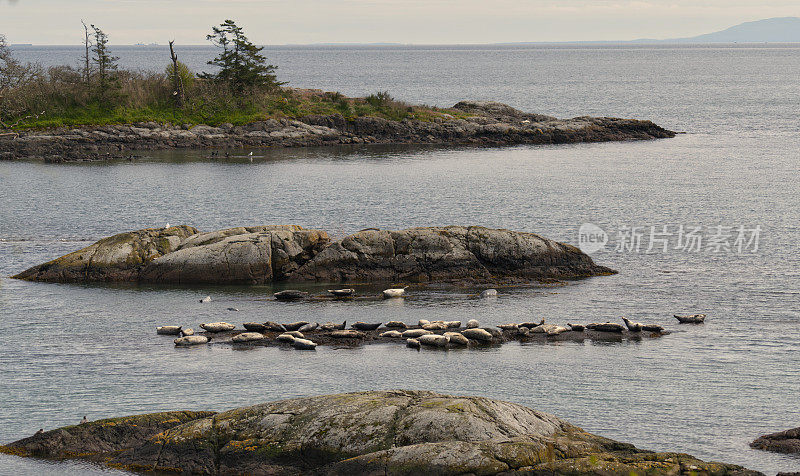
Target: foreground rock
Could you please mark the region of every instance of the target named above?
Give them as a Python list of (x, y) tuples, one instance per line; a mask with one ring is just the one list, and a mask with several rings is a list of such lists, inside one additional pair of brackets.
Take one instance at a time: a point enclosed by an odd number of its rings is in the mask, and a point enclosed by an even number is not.
[(189, 148), (295, 147), (369, 143), (392, 144), (467, 144), (490, 145), (525, 144), (551, 144), (652, 139), (674, 137), (675, 133), (664, 129), (649, 121), (627, 119), (582, 117), (571, 119), (558, 119), (548, 116), (524, 113), (501, 103), (464, 101), (453, 106), (460, 117), (442, 112), (431, 120), (414, 120), (392, 121), (375, 117), (357, 117), (349, 120), (339, 114), (306, 116), (296, 119), (272, 119), (240, 126), (226, 124), (216, 127), (201, 125), (191, 127), (150, 122), (131, 125), (90, 126), (71, 129), (63, 128), (45, 131), (30, 131), (0, 137), (0, 159), (42, 158), (49, 161), (100, 160), (125, 157), (133, 150)]
[(112, 281), (150, 283), (259, 284), (284, 281), (303, 282), (427, 282), (450, 281), (489, 282), (529, 282), (538, 280), (569, 279), (611, 274), (613, 270), (595, 264), (590, 257), (573, 246), (547, 239), (532, 233), (461, 226), (416, 228), (399, 231), (364, 230), (332, 243), (326, 232), (293, 226), (240, 227), (202, 234), (192, 227), (180, 226), (163, 229), (150, 229), (124, 233), (104, 239), (88, 247), (27, 270), (13, 277), (35, 281), (62, 282), (93, 282)]
[[(45, 432), (1, 447), (4, 453), (51, 458), (80, 457), (138, 471), (179, 471), (200, 474), (307, 474), (348, 475), (371, 474), (474, 474), (479, 475), (520, 474), (625, 475), (635, 474), (663, 475), (671, 474), (754, 475), (761, 474), (733, 465), (703, 462), (689, 455), (674, 453), (654, 453), (588, 433), (558, 418), (515, 404), (478, 397), (456, 397), (429, 392), (399, 390), (355, 393), (286, 400), (247, 407), (216, 414), (195, 414), (190, 422), (187, 411), (107, 420)], [(141, 428), (132, 424), (142, 418), (173, 422), (173, 424)]]
[(750, 446), (757, 449), (781, 453), (800, 454), (800, 427), (793, 429), (761, 436), (752, 442)]

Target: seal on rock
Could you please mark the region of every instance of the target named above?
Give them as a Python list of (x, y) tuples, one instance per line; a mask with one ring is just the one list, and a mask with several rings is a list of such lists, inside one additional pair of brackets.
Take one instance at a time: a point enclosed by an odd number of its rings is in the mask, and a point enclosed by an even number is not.
[(268, 321), (264, 323), (264, 325), (268, 330), (275, 332), (285, 332), (287, 329), (281, 324), (272, 321)]
[(267, 330), (267, 326), (265, 324), (253, 322), (248, 322), (243, 324), (243, 327), (247, 330), (253, 332), (263, 332)]
[(585, 326), (588, 329), (597, 331), (601, 332), (605, 332), (622, 333), (625, 328), (620, 324), (608, 322), (604, 323), (592, 323)]
[(663, 327), (659, 325), (649, 324), (643, 324), (642, 326), (642, 330), (644, 331), (657, 333), (661, 333), (665, 330), (664, 329)]
[(446, 327), (446, 328), (450, 329), (455, 328), (460, 328), (462, 324), (461, 321), (445, 321)]
[(443, 335), (449, 338), (449, 343), (453, 345), (460, 346), (469, 346), (469, 339), (460, 333), (458, 332), (447, 332)]
[(277, 341), (282, 342), (289, 343), (293, 343), (296, 338), (292, 335), (287, 333), (279, 334), (276, 338)]
[(390, 288), (382, 291), (382, 295), (384, 299), (397, 298), (404, 297), (406, 288)]
[(566, 325), (569, 326), (570, 330), (576, 332), (582, 332), (585, 330), (585, 326), (583, 325), (577, 324), (579, 325), (573, 325), (569, 323)]
[(386, 338), (400, 338), (402, 337), (402, 333), (398, 331), (394, 330), (390, 330), (392, 331), (387, 331), (380, 334), (379, 337)]
[(348, 289), (330, 289), (329, 288), (328, 293), (332, 294), (335, 297), (351, 297), (355, 295), (355, 290), (350, 288), (346, 288)]
[(418, 322), (418, 326), (421, 327), (423, 327), (431, 323), (431, 321), (424, 319), (420, 319)]
[(408, 327), (406, 324), (400, 321), (390, 321), (385, 324), (384, 323), (384, 327), (389, 328), (400, 328), (404, 329)]
[(433, 322), (423, 325), (422, 328), (429, 331), (444, 330), (448, 328), (448, 327), (444, 322), (440, 321), (435, 321), (437, 322)]
[(360, 331), (353, 329), (349, 329), (347, 330), (339, 330), (331, 332), (329, 336), (333, 338), (352, 338), (361, 339), (366, 337), (366, 334)]
[(302, 326), (298, 329), (298, 331), (303, 332), (310, 332), (316, 330), (319, 326), (319, 324), (315, 322), (316, 323), (312, 323), (306, 324)]
[(370, 331), (375, 330), (380, 327), (383, 323), (374, 323), (370, 324), (362, 322), (357, 322), (353, 324), (350, 326), (354, 329), (364, 331)]
[(214, 333), (229, 331), (233, 330), (235, 327), (235, 325), (225, 322), (214, 322), (212, 323), (206, 323), (200, 324), (200, 327), (209, 332)]
[(519, 325), (514, 323), (510, 323), (512, 324), (501, 324), (497, 326), (499, 328), (505, 331), (519, 330)]
[(286, 331), (297, 331), (297, 330), (310, 323), (307, 321), (298, 321), (296, 322), (287, 324), (283, 324), (283, 328), (284, 327)]
[(236, 343), (244, 343), (263, 340), (266, 337), (262, 334), (257, 332), (247, 332), (238, 334), (231, 339), (231, 342)]
[(340, 324), (335, 324), (332, 322), (328, 322), (320, 326), (320, 329), (324, 331), (335, 330), (342, 330), (346, 328), (346, 321), (342, 321), (344, 322)]
[(181, 337), (174, 340), (174, 345), (180, 347), (207, 344), (211, 338), (204, 336), (196, 336), (191, 336)]
[(493, 338), (492, 334), (484, 329), (474, 328), (469, 328), (462, 331), (461, 334), (466, 338), (483, 342), (492, 342)]
[(417, 340), (422, 345), (437, 347), (441, 348), (446, 347), (449, 342), (450, 338), (447, 336), (441, 335), (432, 334), (420, 336)]
[(641, 331), (643, 326), (641, 323), (637, 322), (633, 322), (626, 318), (627, 317), (623, 317), (621, 318), (629, 331), (634, 332), (639, 332)]
[(182, 329), (182, 326), (160, 326), (156, 328), (158, 335), (179, 335)]
[(192, 328), (188, 328), (186, 329), (182, 329), (179, 335), (182, 337), (195, 335), (194, 334), (194, 330)]
[(317, 344), (310, 340), (306, 339), (299, 338), (294, 340), (292, 344), (295, 349), (302, 350), (313, 350), (316, 348)]
[(414, 338), (408, 338), (406, 342), (407, 347), (412, 348), (419, 349), (420, 347), (420, 341)]
[(472, 329), (477, 328), (479, 327), (479, 323), (478, 321), (474, 319), (471, 319), (467, 322), (466, 327), (468, 329)]
[(706, 315), (704, 314), (695, 314), (693, 315), (674, 315), (674, 319), (675, 318), (682, 324), (688, 323), (695, 324), (699, 324), (704, 322)]
[(308, 296), (308, 292), (301, 291), (297, 290), (284, 290), (273, 294), (276, 300), (281, 301), (294, 301), (303, 299)]
[(427, 330), (421, 329), (410, 329), (412, 330), (407, 330), (405, 331), (401, 334), (403, 338), (416, 338), (425, 335), (433, 334), (433, 332)]

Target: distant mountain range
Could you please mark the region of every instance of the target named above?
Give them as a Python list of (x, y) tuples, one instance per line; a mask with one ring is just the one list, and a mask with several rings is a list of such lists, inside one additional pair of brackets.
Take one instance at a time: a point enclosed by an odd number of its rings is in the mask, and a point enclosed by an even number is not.
[(794, 43), (800, 42), (800, 17), (781, 17), (743, 23), (718, 32), (710, 33), (687, 38), (682, 38), (663, 40), (635, 40), (635, 42), (657, 42), (680, 43)]

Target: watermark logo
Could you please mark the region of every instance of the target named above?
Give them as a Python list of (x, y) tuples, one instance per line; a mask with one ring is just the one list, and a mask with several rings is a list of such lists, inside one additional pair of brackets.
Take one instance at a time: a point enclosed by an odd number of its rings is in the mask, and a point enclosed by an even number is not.
[(615, 232), (613, 241), (608, 233), (599, 226), (585, 222), (578, 230), (578, 247), (585, 253), (589, 254), (604, 250), (611, 241), (613, 251), (619, 253), (666, 253), (671, 252), (708, 253), (719, 254), (723, 253), (752, 254), (759, 251), (762, 226), (732, 226), (718, 225), (708, 226), (686, 225), (620, 226)]
[(608, 234), (603, 229), (596, 225), (589, 223), (585, 223), (580, 226), (578, 234), (578, 246), (581, 251), (588, 254), (594, 253), (604, 249), (609, 240)]

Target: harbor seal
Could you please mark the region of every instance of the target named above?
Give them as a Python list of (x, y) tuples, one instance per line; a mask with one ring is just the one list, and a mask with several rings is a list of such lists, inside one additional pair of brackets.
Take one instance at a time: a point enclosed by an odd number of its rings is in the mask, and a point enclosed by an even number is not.
[(421, 345), (443, 348), (446, 347), (449, 342), (450, 338), (446, 336), (442, 335), (431, 334), (421, 336), (417, 339)]
[(647, 324), (643, 324), (642, 326), (642, 330), (644, 331), (657, 333), (661, 333), (665, 332), (663, 327), (659, 325)]
[(310, 332), (316, 330), (319, 326), (319, 324), (315, 322), (316, 323), (312, 323), (306, 324), (302, 326), (298, 329), (298, 331), (303, 332)]
[(382, 295), (384, 299), (397, 298), (404, 297), (406, 288), (390, 288), (382, 291)]
[(420, 343), (417, 339), (413, 338), (409, 338), (406, 342), (407, 347), (412, 348), (419, 349), (420, 347)]
[(182, 326), (161, 326), (156, 328), (158, 335), (179, 335), (182, 329)]
[(244, 333), (238, 334), (231, 339), (231, 342), (236, 343), (244, 343), (258, 341), (262, 340), (266, 337), (262, 334), (257, 332), (246, 332)]
[(398, 331), (394, 330), (390, 330), (392, 331), (387, 331), (380, 334), (379, 337), (386, 338), (400, 338), (402, 337), (402, 333)]
[(455, 328), (459, 328), (461, 327), (462, 323), (461, 321), (445, 321), (446, 328), (451, 329)]
[(432, 322), (428, 324), (423, 325), (422, 328), (429, 331), (444, 330), (448, 328), (448, 327), (444, 322), (440, 321), (435, 321), (437, 322)]
[(605, 332), (622, 333), (625, 328), (620, 324), (608, 322), (604, 323), (592, 323), (585, 326), (588, 329), (597, 331), (601, 332)]
[(479, 327), (479, 323), (478, 321), (474, 319), (471, 319), (467, 322), (466, 327), (468, 329), (472, 329), (477, 328)]
[(384, 327), (389, 328), (397, 328), (406, 329), (408, 326), (404, 323), (400, 321), (390, 321), (385, 324), (384, 323)]
[(268, 321), (264, 323), (264, 325), (268, 330), (275, 332), (285, 332), (287, 329), (281, 324), (272, 321)]
[(252, 322), (248, 322), (243, 324), (243, 327), (247, 330), (253, 332), (263, 332), (267, 330), (267, 326), (265, 324)]
[(286, 331), (297, 331), (297, 330), (310, 323), (307, 321), (298, 321), (296, 322), (287, 324), (283, 324), (283, 328), (284, 327)]
[(514, 323), (513, 323), (511, 324), (503, 324), (496, 326), (499, 328), (505, 331), (509, 331), (518, 330), (520, 326)]
[(194, 330), (192, 328), (188, 328), (186, 329), (182, 329), (179, 335), (182, 337), (195, 335), (194, 334)]
[(457, 346), (469, 346), (469, 339), (460, 333), (458, 332), (445, 332), (444, 336), (448, 337), (450, 344)]
[(623, 317), (621, 318), (629, 331), (634, 332), (640, 332), (642, 329), (642, 324), (638, 322), (633, 322), (626, 318), (627, 317)]
[(337, 330), (330, 333), (329, 336), (333, 338), (351, 338), (362, 339), (366, 337), (366, 334), (360, 331), (353, 329), (349, 329), (347, 330)]
[(212, 298), (209, 296), (207, 296), (199, 300), (200, 303), (208, 303), (212, 301)]
[(585, 330), (585, 326), (583, 325), (573, 325), (569, 323), (566, 325), (569, 326), (570, 330), (576, 332), (582, 332)]
[(424, 319), (420, 319), (418, 322), (418, 326), (421, 327), (423, 327), (431, 323), (431, 321)]
[(273, 294), (276, 300), (281, 301), (292, 301), (304, 299), (308, 296), (308, 292), (301, 291), (297, 290), (284, 290)]
[(340, 324), (336, 324), (332, 322), (328, 322), (320, 326), (320, 330), (326, 331), (333, 330), (341, 330), (345, 329), (346, 325), (346, 321), (342, 321), (344, 322)]
[(487, 289), (483, 291), (479, 294), (479, 298), (484, 298), (497, 297), (497, 293), (498, 294), (496, 289)]
[(279, 334), (276, 338), (277, 341), (287, 343), (293, 343), (296, 338), (292, 335), (287, 333)]
[(466, 338), (483, 342), (492, 342), (493, 338), (492, 334), (485, 329), (473, 328), (462, 330), (461, 333)]
[(351, 328), (362, 331), (370, 331), (375, 330), (380, 327), (383, 323), (374, 323), (370, 324), (362, 322), (357, 322), (353, 324), (352, 323)]
[(348, 288), (346, 289), (329, 289), (328, 292), (329, 293), (338, 298), (345, 297), (351, 297), (355, 295), (355, 290), (353, 289)]
[(407, 330), (403, 332), (402, 332), (401, 336), (404, 338), (416, 338), (425, 335), (433, 334), (433, 332), (427, 330), (421, 329), (410, 329), (412, 330)]
[(302, 350), (315, 350), (317, 344), (311, 340), (299, 338), (294, 340), (292, 344), (295, 349)]
[(235, 325), (225, 322), (214, 322), (212, 323), (206, 323), (200, 324), (200, 327), (209, 332), (214, 333), (229, 331), (233, 330), (235, 327)]
[(203, 336), (187, 336), (174, 339), (175, 346), (180, 347), (199, 345), (206, 344), (209, 342), (210, 338)]
[(694, 314), (692, 315), (674, 315), (674, 319), (675, 318), (682, 324), (688, 323), (695, 324), (699, 324), (704, 322), (706, 315), (704, 314)]

